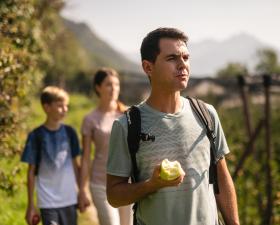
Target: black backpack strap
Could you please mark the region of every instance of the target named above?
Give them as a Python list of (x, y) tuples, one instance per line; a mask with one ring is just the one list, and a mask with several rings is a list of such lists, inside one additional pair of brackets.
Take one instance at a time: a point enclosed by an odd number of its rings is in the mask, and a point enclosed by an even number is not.
[(210, 158), (209, 179), (209, 183), (213, 184), (214, 186), (214, 190), (215, 194), (219, 194), (218, 178), (217, 171), (217, 165), (215, 161), (215, 140), (216, 138), (214, 130), (214, 122), (211, 116), (205, 103), (201, 100), (195, 98), (187, 97), (187, 99), (189, 99), (191, 107), (198, 117), (201, 120), (205, 127), (207, 136), (210, 142)]
[(71, 153), (72, 159), (74, 155), (73, 148), (74, 144), (75, 145), (74, 141), (75, 143), (75, 132), (73, 128), (71, 126), (67, 125), (64, 124), (65, 129), (68, 140), (69, 140)]
[(34, 173), (36, 177), (37, 176), (39, 172), (39, 168), (41, 159), (42, 151), (41, 147), (42, 145), (42, 126), (40, 126), (36, 128), (33, 132), (34, 132), (36, 149), (35, 152), (36, 150), (36, 158), (35, 169)]
[[(136, 160), (136, 154), (139, 148), (139, 146), (141, 138), (141, 117), (139, 108), (135, 106), (131, 106), (125, 113), (127, 119), (128, 129), (127, 141), (130, 155), (132, 164), (132, 173), (131, 178), (133, 183), (138, 181), (138, 178), (139, 172)], [(133, 206), (133, 212), (134, 210), (133, 219), (133, 224), (135, 225), (137, 224), (136, 215), (138, 204), (136, 201)]]
[(131, 179), (132, 177), (132, 182), (137, 182), (138, 178), (138, 173), (139, 173), (136, 160), (136, 154), (139, 148), (140, 141), (141, 137), (141, 117), (139, 108), (135, 106), (131, 106), (125, 113), (126, 117), (127, 117), (128, 129), (127, 141), (132, 163), (132, 174)]

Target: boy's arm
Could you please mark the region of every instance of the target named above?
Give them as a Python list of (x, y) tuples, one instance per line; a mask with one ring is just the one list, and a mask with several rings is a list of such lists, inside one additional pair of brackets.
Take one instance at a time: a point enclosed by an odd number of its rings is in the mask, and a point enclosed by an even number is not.
[(90, 205), (90, 202), (86, 194), (86, 185), (89, 171), (90, 163), (91, 142), (91, 137), (88, 135), (82, 135), (82, 145), (83, 153), (81, 159), (80, 177), (79, 180), (79, 197), (78, 202), (80, 211), (83, 212), (87, 209), (85, 208)]
[(76, 157), (72, 159), (72, 161), (74, 172), (77, 185), (79, 186), (79, 171), (80, 167), (79, 169), (78, 157)]
[(152, 177), (148, 180), (135, 183), (128, 183), (128, 177), (123, 177), (115, 176), (107, 174), (107, 198), (109, 203), (114, 207), (118, 207), (131, 204), (138, 201), (143, 198), (161, 188), (171, 186), (177, 186), (181, 184), (184, 178), (185, 174), (183, 174), (175, 180), (167, 181), (161, 179), (159, 175), (160, 173), (160, 165), (157, 165), (154, 170)]
[(218, 179), (218, 183), (220, 191), (220, 193), (216, 195), (215, 195), (217, 203), (218, 206), (227, 225), (239, 225), (238, 209), (237, 204), (237, 199), (235, 190), (233, 182), (230, 174), (228, 170), (225, 158), (222, 159), (217, 162)]
[(35, 165), (33, 165), (29, 164), (28, 168), (27, 179), (27, 186), (28, 202), (25, 219), (26, 219), (27, 224), (32, 225), (32, 219), (35, 214), (39, 215), (37, 209), (35, 208), (34, 201), (34, 197), (35, 179)]

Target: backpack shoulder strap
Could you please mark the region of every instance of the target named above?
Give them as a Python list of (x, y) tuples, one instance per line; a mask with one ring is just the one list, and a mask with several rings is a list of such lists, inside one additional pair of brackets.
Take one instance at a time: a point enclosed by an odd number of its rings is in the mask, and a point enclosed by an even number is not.
[(131, 106), (125, 113), (127, 120), (128, 128), (127, 141), (132, 163), (132, 181), (135, 182), (138, 180), (138, 169), (136, 161), (136, 154), (139, 148), (140, 141), (141, 137), (141, 117), (139, 108), (135, 106)]
[(72, 148), (73, 142), (75, 137), (72, 136), (74, 136), (74, 132), (75, 132), (71, 126), (64, 124), (63, 125), (65, 128), (66, 134), (68, 138), (71, 150), (71, 154), (73, 157), (73, 152)]
[(42, 142), (42, 126), (37, 127), (34, 131), (33, 130), (34, 134), (36, 147), (36, 158), (35, 169), (35, 173), (34, 171), (35, 176), (37, 176), (39, 171), (39, 167), (41, 159), (42, 149), (41, 150)]
[(216, 138), (214, 130), (215, 129), (214, 122), (212, 118), (206, 105), (206, 103), (201, 100), (187, 96), (187, 98), (190, 102), (191, 107), (198, 117), (202, 122), (204, 125), (206, 129), (206, 133), (210, 143), (210, 158), (209, 179), (209, 183), (213, 184), (215, 193), (218, 194), (219, 192), (218, 181), (217, 170), (217, 166), (215, 160), (215, 140)]
[(187, 97), (189, 100), (192, 108), (198, 116), (205, 126), (208, 132), (209, 129), (209, 132), (214, 132), (214, 123), (212, 118), (206, 105), (206, 103), (199, 99), (194, 98), (190, 97)]
[(80, 154), (80, 149), (79, 142), (77, 134), (75, 130), (72, 126), (64, 124), (65, 129), (69, 144), (70, 144), (70, 149), (72, 158), (74, 158), (78, 155)]

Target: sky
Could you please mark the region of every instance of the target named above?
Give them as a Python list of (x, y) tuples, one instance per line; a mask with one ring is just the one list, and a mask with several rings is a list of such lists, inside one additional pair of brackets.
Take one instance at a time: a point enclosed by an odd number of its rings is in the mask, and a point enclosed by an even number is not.
[(131, 0), (66, 0), (66, 6), (62, 12), (63, 16), (74, 21), (87, 23), (90, 27), (100, 38), (109, 43), (112, 47), (121, 52), (127, 54), (132, 54), (139, 51), (142, 40), (147, 33), (159, 27), (175, 27), (182, 30), (189, 36), (190, 44), (199, 42), (207, 39), (222, 40), (241, 33), (247, 33), (254, 36), (261, 41), (274, 47), (280, 49), (280, 0), (210, 0)]

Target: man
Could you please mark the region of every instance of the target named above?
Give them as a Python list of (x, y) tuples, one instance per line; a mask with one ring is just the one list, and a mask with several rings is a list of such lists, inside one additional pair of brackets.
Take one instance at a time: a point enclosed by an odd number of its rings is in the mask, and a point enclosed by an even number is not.
[[(216, 147), (215, 158), (217, 163), (220, 194), (214, 195), (213, 186), (209, 184), (210, 144), (203, 125), (192, 110), (188, 100), (180, 96), (180, 91), (187, 87), (190, 72), (189, 57), (187, 46), (187, 36), (182, 32), (173, 28), (160, 28), (151, 32), (144, 38), (141, 47), (142, 66), (151, 83), (151, 93), (147, 100), (138, 106), (141, 113), (141, 131), (155, 136), (155, 141), (141, 141), (136, 157), (139, 171), (139, 181), (131, 184), (128, 180), (132, 173), (132, 166), (127, 143), (127, 121), (125, 115), (114, 122), (111, 136), (109, 157), (107, 167), (107, 195), (110, 205), (117, 207), (138, 202), (138, 206), (136, 216), (138, 225), (170, 225), (174, 224), (183, 225), (218, 225), (216, 201), (227, 225), (239, 224), (236, 196), (233, 183), (226, 164), (224, 157), (229, 151), (217, 113), (211, 105), (207, 105), (209, 111), (215, 122)], [(174, 180), (164, 181), (159, 177), (161, 161), (166, 158), (179, 161), (185, 173)]]

